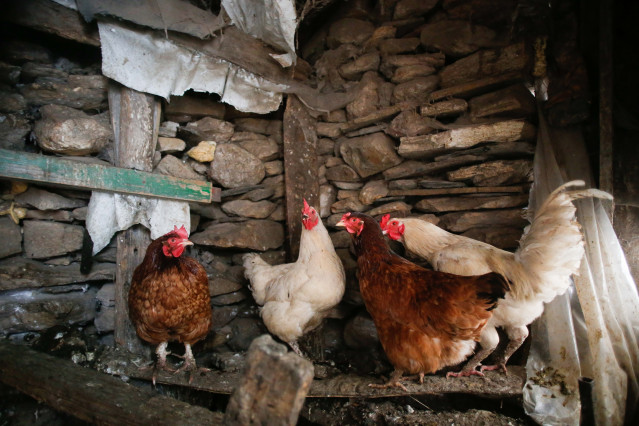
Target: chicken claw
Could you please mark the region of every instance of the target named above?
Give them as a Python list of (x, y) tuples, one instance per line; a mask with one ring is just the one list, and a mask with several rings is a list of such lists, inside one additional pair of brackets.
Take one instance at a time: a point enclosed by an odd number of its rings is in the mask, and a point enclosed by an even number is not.
[[(388, 381), (384, 384), (376, 384), (372, 383), (367, 386), (376, 389), (386, 389), (394, 387), (400, 388), (406, 392), (409, 392), (407, 388), (402, 384), (400, 380), (403, 374), (401, 370), (395, 370), (391, 375)], [(420, 375), (422, 379), (423, 384), (423, 375)]]
[(489, 371), (500, 370), (506, 375), (508, 375), (508, 371), (505, 364), (503, 363), (498, 363), (500, 364), (492, 365), (483, 365), (480, 367), (480, 371)]
[(459, 372), (449, 372), (446, 374), (446, 378), (453, 377), (467, 377), (475, 375), (477, 376), (484, 377), (486, 376), (480, 371), (474, 370), (475, 369), (471, 370), (463, 370)]

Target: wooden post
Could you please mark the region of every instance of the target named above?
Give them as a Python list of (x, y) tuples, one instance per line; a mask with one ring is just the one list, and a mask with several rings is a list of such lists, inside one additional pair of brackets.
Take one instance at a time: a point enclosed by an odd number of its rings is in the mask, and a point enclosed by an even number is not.
[(270, 335), (263, 335), (253, 340), (247, 354), (247, 364), (239, 384), (229, 399), (224, 418), (224, 424), (231, 425), (295, 425), (304, 401), (313, 380), (314, 370), (311, 362), (287, 350), (285, 346), (274, 341)]
[[(160, 118), (160, 103), (152, 96), (113, 83), (109, 91), (109, 103), (115, 138), (115, 145), (114, 155), (116, 166), (146, 171), (152, 171), (152, 160), (156, 144)], [(135, 353), (148, 353), (150, 348), (139, 339), (128, 317), (128, 294), (133, 270), (143, 259), (150, 240), (149, 231), (138, 225), (117, 234), (117, 266), (115, 288), (115, 302), (116, 312), (114, 338), (117, 345)]]
[[(612, 31), (613, 19), (613, 2), (604, 0), (599, 4), (600, 12), (599, 17), (600, 23), (599, 46), (599, 123), (600, 145), (599, 168), (599, 188), (614, 195), (613, 178), (613, 151), (614, 133), (613, 110), (613, 37)], [(602, 204), (612, 222), (613, 219), (613, 202), (606, 202)]]
[(299, 249), (299, 243), (302, 226), (301, 221), (301, 212), (303, 205), (302, 199), (305, 198), (309, 204), (319, 210), (319, 182), (317, 156), (316, 152), (317, 136), (315, 128), (315, 122), (310, 116), (305, 107), (296, 96), (290, 95), (287, 99), (287, 103), (283, 121), (284, 163), (285, 170), (286, 204), (289, 252), (290, 260), (296, 260)]

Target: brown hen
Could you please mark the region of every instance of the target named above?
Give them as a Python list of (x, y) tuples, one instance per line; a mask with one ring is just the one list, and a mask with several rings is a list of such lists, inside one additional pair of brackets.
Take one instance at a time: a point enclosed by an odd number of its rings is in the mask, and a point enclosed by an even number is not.
[[(190, 372), (197, 369), (191, 346), (206, 336), (211, 326), (211, 308), (207, 274), (203, 266), (194, 259), (182, 255), (186, 246), (194, 244), (188, 240), (187, 230), (182, 226), (152, 241), (148, 247), (143, 262), (134, 269), (129, 295), (129, 315), (140, 338), (153, 345), (158, 345), (156, 350), (157, 358), (156, 369), (171, 370), (166, 367), (167, 346), (170, 341), (185, 343), (184, 365), (177, 371), (185, 370)], [(152, 380), (155, 385), (155, 372)]]
[(503, 298), (508, 285), (501, 275), (493, 273), (478, 276), (464, 277), (425, 269), (397, 255), (391, 251), (379, 225), (373, 218), (361, 213), (346, 213), (337, 225), (342, 226), (353, 236), (355, 252), (358, 260), (360, 290), (367, 309), (374, 321), (381, 343), (388, 358), (396, 369), (384, 387), (396, 386), (405, 389), (399, 380), (404, 373), (417, 374), (421, 384), (425, 373), (433, 373), (445, 367), (458, 364), (472, 354), (482, 330), (492, 315), (490, 311), (496, 306), (498, 298)]

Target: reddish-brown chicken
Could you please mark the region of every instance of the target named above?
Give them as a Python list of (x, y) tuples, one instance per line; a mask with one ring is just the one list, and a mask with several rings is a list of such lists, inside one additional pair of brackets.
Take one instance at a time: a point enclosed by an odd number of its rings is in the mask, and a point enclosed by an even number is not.
[[(167, 346), (170, 341), (185, 343), (184, 365), (177, 371), (185, 370), (190, 372), (196, 369), (196, 363), (191, 349), (192, 345), (206, 336), (211, 326), (211, 308), (207, 274), (204, 268), (193, 258), (182, 256), (186, 246), (194, 244), (188, 240), (187, 230), (182, 226), (151, 242), (147, 249), (143, 262), (134, 269), (129, 295), (129, 316), (136, 328), (137, 334), (145, 341), (154, 345), (158, 345), (156, 350), (157, 358), (156, 369), (171, 370), (166, 367)], [(152, 379), (155, 385), (155, 372)]]
[(421, 384), (425, 373), (433, 373), (444, 367), (458, 364), (472, 354), (483, 328), (491, 316), (491, 311), (496, 305), (498, 298), (503, 298), (508, 285), (501, 275), (493, 273), (478, 276), (466, 277), (428, 270), (404, 259), (391, 251), (379, 225), (373, 218), (361, 213), (346, 213), (337, 225), (342, 226), (353, 236), (355, 253), (358, 258), (360, 290), (367, 309), (374, 321), (385, 353), (395, 369), (389, 381), (380, 387), (405, 387), (399, 381), (404, 373), (418, 374)]

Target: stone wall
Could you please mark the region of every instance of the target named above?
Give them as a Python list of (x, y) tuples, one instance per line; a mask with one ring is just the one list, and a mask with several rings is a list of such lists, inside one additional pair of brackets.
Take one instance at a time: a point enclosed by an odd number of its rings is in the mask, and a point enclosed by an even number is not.
[[(378, 217), (386, 213), (398, 216), (421, 216), (449, 230), (507, 248), (514, 248), (525, 224), (522, 214), (531, 180), (535, 133), (533, 98), (526, 86), (532, 61), (531, 47), (507, 32), (508, 10), (497, 10), (492, 14), (463, 9), (457, 1), (398, 1), (367, 9), (353, 6), (325, 25), (302, 49), (303, 57), (312, 65), (311, 83), (325, 91), (344, 91), (358, 86), (360, 95), (345, 108), (327, 113), (311, 112), (317, 121), (321, 213), (348, 274), (347, 294), (321, 332), (325, 353), (337, 356), (375, 344), (375, 331), (359, 296), (355, 261), (349, 250), (350, 236), (333, 227), (344, 212), (356, 210)], [(213, 309), (213, 329), (203, 347), (217, 352), (246, 350), (252, 339), (265, 331), (242, 272), (241, 254), (258, 250), (271, 263), (284, 263), (285, 217), (281, 111), (265, 118), (236, 111), (206, 95), (192, 94), (165, 101), (153, 171), (185, 178), (206, 179), (223, 189), (221, 204), (191, 205), (193, 247), (190, 253), (204, 264), (209, 274)], [(0, 249), (0, 332), (19, 339), (57, 325), (80, 326), (95, 332), (108, 344), (112, 339), (114, 304), (115, 242), (94, 257), (90, 273), (80, 272), (88, 193), (3, 182), (2, 211), (14, 215), (0, 217), (0, 231), (7, 241)], [(108, 115), (107, 80), (100, 74), (99, 52), (73, 56), (67, 45), (41, 44), (17, 37), (7, 43), (0, 57), (0, 147), (111, 163), (113, 138)]]

